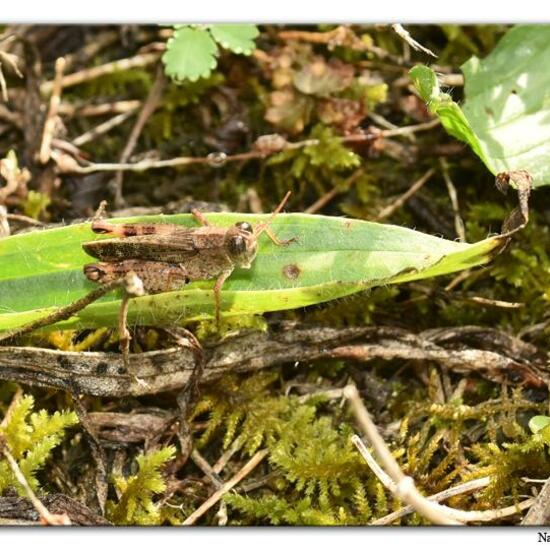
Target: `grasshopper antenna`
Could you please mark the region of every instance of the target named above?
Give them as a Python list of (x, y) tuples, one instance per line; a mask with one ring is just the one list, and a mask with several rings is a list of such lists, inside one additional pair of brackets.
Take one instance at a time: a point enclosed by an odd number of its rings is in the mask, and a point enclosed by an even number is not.
[(266, 231), (269, 226), (278, 213), (282, 210), (291, 194), (291, 191), (288, 191), (280, 203), (277, 207), (272, 213), (270, 217), (267, 222), (257, 225), (255, 232), (256, 236), (258, 236), (265, 231)]

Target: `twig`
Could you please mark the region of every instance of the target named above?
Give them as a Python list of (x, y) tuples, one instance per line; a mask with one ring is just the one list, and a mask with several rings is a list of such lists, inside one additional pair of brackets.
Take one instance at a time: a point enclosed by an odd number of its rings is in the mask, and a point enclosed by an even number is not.
[(199, 467), (217, 489), (223, 487), (224, 483), (223, 481), (197, 449), (196, 448), (191, 452), (190, 457), (193, 461), (197, 467)]
[(51, 144), (55, 130), (57, 119), (57, 114), (63, 86), (62, 84), (64, 68), (65, 68), (65, 58), (61, 57), (56, 60), (55, 67), (55, 77), (53, 83), (48, 112), (44, 124), (41, 144), (39, 154), (39, 160), (42, 164), (46, 164), (50, 160), (51, 150)]
[(264, 449), (259, 451), (245, 464), (241, 470), (220, 488), (215, 492), (194, 512), (183, 522), (183, 525), (192, 525), (205, 513), (213, 506), (228, 492), (248, 475), (268, 454), (268, 450)]
[(21, 386), (17, 386), (16, 390), (12, 398), (9, 406), (0, 424), (0, 428), (5, 428), (10, 420), (11, 415), (17, 404), (23, 395), (23, 391)]
[(66, 55), (66, 68), (69, 69), (77, 60), (81, 65), (86, 61), (96, 57), (101, 50), (111, 45), (119, 39), (120, 35), (118, 30), (108, 30), (104, 32), (94, 33), (93, 41), (86, 44), (80, 49), (73, 53)]
[[(464, 76), (461, 74), (438, 74), (438, 79), (441, 85), (452, 87), (459, 87), (464, 86)], [(437, 71), (436, 67), (432, 68)]]
[(391, 26), (394, 31), (408, 44), (414, 49), (418, 51), (421, 51), (435, 58), (439, 57), (429, 49), (425, 47), (411, 37), (410, 33), (400, 24), (392, 24)]
[(306, 403), (310, 399), (317, 397), (323, 397), (329, 400), (340, 399), (343, 395), (343, 388), (336, 388), (331, 390), (322, 390), (314, 392), (307, 393), (299, 396), (298, 401), (300, 403)]
[(16, 461), (8, 449), (8, 445), (4, 438), (0, 435), (0, 453), (2, 453), (6, 459), (10, 468), (18, 482), (23, 488), (29, 499), (38, 513), (42, 522), (47, 525), (71, 525), (71, 522), (66, 513), (60, 514), (52, 514), (35, 495), (32, 489), (29, 485), (25, 477), (21, 471)]
[(22, 118), (20, 114), (15, 112), (10, 111), (4, 104), (0, 104), (0, 119), (1, 119), (15, 126), (20, 130), (23, 126)]
[(11, 231), (8, 221), (7, 213), (7, 209), (4, 205), (0, 204), (0, 239), (4, 238), (9, 236)]
[(459, 299), (476, 303), (483, 305), (495, 307), (515, 309), (525, 307), (525, 303), (517, 302), (509, 302), (501, 300), (490, 299), (479, 296), (468, 296), (460, 297), (459, 295)]
[(358, 51), (367, 51), (372, 53), (381, 59), (387, 59), (399, 65), (404, 62), (401, 58), (393, 55), (381, 48), (362, 40), (349, 27), (341, 25), (335, 29), (325, 32), (315, 32), (296, 30), (281, 31), (277, 35), (283, 40), (295, 40), (320, 44), (327, 44), (328, 48), (332, 49), (337, 46), (343, 46)]
[(351, 187), (364, 173), (364, 168), (362, 167), (354, 172), (344, 183), (341, 187), (334, 187), (318, 199), (309, 207), (305, 211), (304, 213), (313, 214), (319, 211), (339, 194), (348, 191)]
[[(147, 170), (197, 164), (204, 164), (219, 168), (218, 153), (214, 152), (204, 157), (178, 157), (162, 160), (146, 160), (135, 163), (91, 163), (86, 166), (80, 166), (75, 163), (67, 167), (58, 166), (60, 173), (68, 173), (87, 174), (102, 171), (122, 171), (143, 172)], [(364, 133), (347, 136), (340, 138), (341, 143), (352, 143), (363, 142), (388, 137), (406, 135), (431, 129), (439, 124), (438, 120), (404, 127), (394, 130), (385, 130), (374, 133)], [(263, 151), (253, 150), (223, 157), (223, 164), (254, 159), (262, 159), (271, 154), (285, 150), (290, 150), (319, 145), (319, 139), (307, 139), (299, 142), (287, 142), (285, 146), (270, 153)]]
[[(429, 501), (440, 502), (446, 500), (454, 496), (475, 491), (487, 486), (490, 482), (490, 477), (487, 476), (457, 485), (435, 494), (427, 497)], [(411, 506), (406, 506), (383, 517), (373, 521), (370, 525), (389, 525), (398, 519), (414, 512), (414, 508)]]
[[(98, 66), (82, 70), (63, 77), (60, 85), (64, 88), (71, 87), (96, 78), (117, 72), (126, 70), (137, 67), (144, 67), (155, 63), (161, 56), (163, 52), (154, 52), (150, 53), (139, 54), (130, 58), (121, 59)], [(53, 82), (49, 81), (44, 83), (40, 87), (40, 92), (45, 95), (52, 91), (53, 86)]]
[(234, 454), (240, 449), (241, 445), (238, 440), (235, 440), (231, 446), (221, 455), (212, 468), (213, 472), (217, 474), (220, 474)]
[[(166, 82), (163, 66), (159, 64), (155, 81), (149, 92), (148, 96), (144, 103), (137, 119), (132, 129), (126, 145), (119, 158), (119, 163), (124, 163), (128, 160), (136, 145), (143, 128), (150, 117), (158, 107)], [(116, 208), (121, 208), (125, 205), (123, 197), (123, 184), (124, 172), (121, 171), (116, 174), (116, 187), (114, 200)]]
[(61, 103), (58, 110), (59, 114), (69, 117), (79, 116), (82, 117), (90, 117), (103, 116), (113, 114), (117, 114), (126, 113), (130, 111), (134, 111), (140, 107), (142, 102), (139, 100), (122, 100), (102, 104), (77, 106), (69, 103)]
[(106, 466), (107, 462), (105, 452), (99, 440), (97, 430), (90, 417), (81, 397), (73, 391), (71, 392), (74, 410), (78, 418), (88, 437), (88, 442), (93, 458), (96, 463), (95, 481), (97, 502), (102, 512), (104, 512), (107, 498), (108, 486), (108, 479)]
[(37, 227), (43, 227), (46, 225), (45, 223), (25, 215), (8, 213), (6, 216), (8, 220), (14, 221)]
[(77, 137), (72, 140), (72, 144), (77, 147), (79, 147), (87, 143), (108, 132), (112, 129), (121, 124), (131, 117), (138, 108), (133, 108), (135, 109), (121, 113), (98, 125)]
[(385, 130), (380, 132), (380, 137), (387, 138), (399, 136), (408, 136), (412, 134), (432, 129), (438, 127), (441, 123), (439, 119), (435, 118), (435, 119), (429, 121), (408, 126)]
[(420, 514), (436, 524), (445, 525), (459, 525), (463, 523), (448, 516), (440, 505), (429, 501), (419, 493), (412, 478), (404, 474), (371, 419), (359, 396), (357, 388), (353, 385), (348, 385), (345, 389), (344, 394), (350, 403), (354, 414), (362, 430), (372, 445), (381, 463), (395, 485), (392, 492), (399, 498), (411, 505)]
[[(236, 336), (206, 350), (207, 360), (201, 382), (217, 379), (227, 372), (253, 372), (282, 364), (327, 359), (350, 360), (364, 363), (377, 359), (386, 361), (401, 359), (410, 362), (437, 362), (453, 372), (465, 372), (484, 377), (497, 383), (545, 388), (550, 381), (545, 369), (545, 356), (533, 346), (499, 332), (480, 327), (464, 327), (426, 332), (418, 335), (391, 327), (368, 327), (348, 329), (331, 329), (319, 327), (304, 328), (293, 326), (263, 333), (254, 332)], [(147, 382), (147, 387), (138, 384), (124, 369), (120, 354), (111, 352), (64, 352), (47, 348), (13, 347), (0, 347), (0, 379), (17, 381), (28, 385), (61, 389), (89, 395), (116, 397), (145, 395), (180, 389), (188, 384), (197, 364), (197, 358), (192, 348), (175, 347), (167, 349), (130, 355), (131, 373)], [(213, 468), (218, 474), (237, 449), (233, 447), (218, 460)], [(491, 341), (498, 352), (471, 348), (472, 339), (486, 343)], [(526, 402), (531, 410), (535, 405)], [(463, 343), (457, 350), (456, 342)], [(451, 350), (444, 347), (448, 341)]]
[(486, 522), (516, 514), (520, 511), (530, 507), (536, 499), (532, 498), (527, 499), (517, 504), (500, 509), (481, 511), (463, 511), (439, 504), (419, 493), (411, 477), (405, 476), (377, 429), (359, 396), (357, 388), (353, 385), (348, 385), (343, 392), (350, 402), (355, 416), (361, 428), (372, 445), (379, 459), (386, 471), (382, 470), (374, 460), (359, 437), (353, 435), (352, 440), (375, 474), (386, 487), (399, 498), (406, 502), (417, 512), (424, 517), (437, 524), (450, 525), (460, 525), (470, 522)]
[(448, 163), (443, 157), (439, 157), (439, 161), (442, 168), (443, 177), (447, 187), (453, 210), (455, 230), (460, 241), (462, 242), (466, 242), (465, 229), (464, 223), (460, 215), (458, 199), (456, 189), (450, 177)]
[[(16, 74), (19, 78), (23, 78), (23, 75), (19, 69), (17, 62), (17, 56), (1, 49), (0, 50), (0, 88), (4, 102), (8, 102), (9, 98), (6, 81), (3, 73), (2, 66), (2, 61), (3, 61), (10, 65), (12, 69)], [(8, 44), (16, 39), (16, 35), (10, 35), (0, 41), (0, 46), (4, 47)]]
[(396, 200), (381, 211), (375, 219), (377, 222), (388, 217), (396, 210), (399, 208), (415, 193), (430, 179), (435, 172), (435, 168), (430, 168), (424, 175), (411, 185), (411, 187)]

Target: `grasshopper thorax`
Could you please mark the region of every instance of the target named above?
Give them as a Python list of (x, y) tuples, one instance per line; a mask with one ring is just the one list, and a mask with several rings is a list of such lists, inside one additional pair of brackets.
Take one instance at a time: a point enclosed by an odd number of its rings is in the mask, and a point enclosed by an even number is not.
[(245, 268), (250, 268), (251, 264), (255, 257), (257, 252), (257, 241), (252, 226), (247, 222), (238, 222), (227, 230), (225, 238), (225, 244), (227, 251), (237, 266)]

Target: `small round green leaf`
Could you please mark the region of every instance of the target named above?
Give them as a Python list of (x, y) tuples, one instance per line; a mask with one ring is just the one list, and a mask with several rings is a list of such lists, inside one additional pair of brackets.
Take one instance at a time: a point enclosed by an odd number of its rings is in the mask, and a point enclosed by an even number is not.
[(247, 24), (221, 24), (209, 26), (210, 31), (215, 39), (223, 48), (228, 49), (235, 53), (239, 54), (250, 55), (255, 47), (254, 39), (259, 35), (259, 31), (255, 25)]
[(167, 43), (166, 50), (162, 58), (165, 65), (165, 73), (176, 81), (186, 80), (195, 81), (201, 78), (206, 78), (216, 66), (218, 49), (214, 41), (208, 32), (202, 28), (181, 27), (177, 29)]

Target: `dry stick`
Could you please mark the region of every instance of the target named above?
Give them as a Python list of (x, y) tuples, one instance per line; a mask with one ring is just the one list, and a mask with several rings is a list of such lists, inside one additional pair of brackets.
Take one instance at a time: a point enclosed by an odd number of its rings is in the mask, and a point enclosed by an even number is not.
[(91, 292), (82, 298), (65, 307), (58, 309), (54, 312), (13, 330), (0, 334), (0, 342), (21, 336), (32, 332), (40, 328), (68, 319), (72, 316), (110, 291), (125, 284), (125, 278), (107, 283)]
[(4, 238), (9, 236), (11, 232), (8, 220), (6, 207), (0, 203), (0, 239)]
[(246, 463), (241, 470), (214, 493), (194, 512), (183, 522), (183, 525), (192, 525), (205, 513), (213, 506), (228, 492), (250, 473), (268, 454), (268, 449), (259, 451)]
[(328, 203), (335, 198), (338, 194), (346, 192), (359, 178), (364, 173), (364, 169), (365, 168), (361, 167), (354, 172), (346, 181), (342, 187), (334, 187), (329, 191), (322, 196), (309, 207), (304, 212), (312, 215), (320, 210)]
[[(533, 505), (534, 499), (529, 498), (517, 505), (509, 506), (501, 509), (482, 511), (466, 511), (458, 510), (444, 506), (443, 507), (450, 515), (465, 522), (473, 522), (471, 521), (486, 522), (516, 514), (521, 510), (525, 509)], [(461, 484), (436, 494), (427, 497), (428, 500), (438, 502), (457, 495), (478, 490), (488, 485), (490, 481), (490, 477), (485, 477)], [(389, 525), (398, 519), (415, 511), (412, 506), (407, 506), (372, 522), (370, 525)]]
[(408, 44), (414, 49), (418, 51), (421, 51), (435, 58), (439, 57), (430, 50), (422, 45), (411, 37), (410, 33), (400, 24), (392, 24), (391, 26), (394, 31)]
[(442, 168), (443, 177), (447, 187), (448, 192), (451, 202), (454, 214), (454, 220), (455, 230), (460, 241), (462, 242), (466, 242), (465, 229), (464, 223), (460, 215), (457, 193), (456, 189), (450, 177), (448, 163), (443, 157), (439, 157), (439, 161)]
[(395, 129), (391, 129), (385, 130), (380, 132), (380, 137), (387, 138), (405, 135), (406, 137), (410, 134), (416, 133), (432, 129), (438, 127), (441, 123), (439, 119), (436, 118), (430, 121), (413, 125), (401, 127)]
[(229, 449), (224, 452), (219, 458), (213, 466), (212, 469), (215, 474), (220, 474), (234, 454), (239, 450), (241, 445), (239, 444), (238, 440), (235, 440)]
[(0, 119), (13, 125), (22, 130), (23, 125), (22, 118), (20, 114), (15, 112), (10, 111), (5, 105), (0, 104)]
[[(135, 163), (92, 163), (86, 166), (75, 165), (66, 170), (59, 167), (59, 172), (86, 174), (102, 171), (125, 171), (142, 172), (147, 170), (196, 164), (209, 164), (218, 167), (211, 154), (204, 157), (178, 157), (162, 160), (146, 160)], [(385, 130), (371, 134), (365, 133), (341, 137), (340, 142), (345, 143), (363, 142), (381, 138), (404, 135), (431, 129), (438, 125), (439, 120), (404, 127), (394, 130)], [(255, 159), (262, 159), (269, 155), (265, 152), (253, 150), (233, 155), (227, 155), (224, 159), (224, 163)], [(298, 142), (289, 142), (281, 149), (277, 149), (274, 153), (284, 150), (291, 150), (298, 149), (308, 146), (315, 146), (320, 144), (319, 139), (308, 139)]]
[(224, 482), (213, 469), (204, 457), (200, 453), (197, 449), (193, 449), (190, 456), (195, 464), (208, 478), (217, 489), (223, 487)]
[[(439, 502), (458, 495), (471, 492), (476, 491), (485, 487), (490, 483), (490, 478), (489, 476), (463, 483), (427, 497), (429, 501)], [(406, 506), (372, 522), (370, 525), (389, 525), (398, 519), (414, 512), (414, 508), (411, 506)]]
[(108, 132), (124, 122), (134, 114), (137, 108), (133, 109), (117, 115), (106, 121), (98, 125), (77, 137), (72, 140), (72, 144), (77, 147), (79, 147), (87, 143)]
[[(144, 67), (155, 63), (161, 56), (162, 52), (149, 53), (139, 54), (133, 57), (122, 59), (104, 64), (99, 66), (86, 69), (67, 75), (63, 78), (61, 83), (63, 88), (71, 87), (96, 78), (117, 72), (126, 70), (137, 67)], [(45, 95), (52, 90), (53, 84), (51, 81), (43, 83), (40, 87), (40, 92)]]
[(6, 217), (9, 220), (18, 222), (33, 226), (40, 227), (47, 225), (46, 223), (40, 221), (25, 215), (7, 213)]
[(345, 389), (344, 394), (351, 404), (353, 412), (361, 428), (373, 447), (380, 461), (395, 484), (394, 492), (396, 496), (414, 507), (420, 514), (436, 524), (445, 525), (459, 525), (463, 523), (452, 518), (437, 504), (429, 501), (419, 493), (411, 477), (405, 476), (377, 429), (359, 396), (357, 388), (353, 385), (348, 385)]
[(99, 441), (97, 430), (90, 418), (90, 417), (81, 397), (74, 392), (71, 392), (74, 410), (88, 438), (88, 442), (93, 458), (96, 463), (95, 483), (96, 483), (96, 496), (100, 511), (104, 512), (107, 499), (108, 485), (108, 478), (106, 466), (107, 462), (105, 452)]
[(17, 386), (16, 390), (12, 398), (9, 406), (0, 425), (0, 428), (5, 428), (9, 421), (12, 413), (18, 403), (18, 401), (22, 398), (23, 394), (23, 390), (22, 390), (21, 386)]
[(7, 85), (4, 74), (3, 75), (2, 64), (0, 60), (0, 88), (2, 96), (3, 101), (7, 103), (9, 100)]
[(317, 32), (294, 30), (282, 31), (278, 33), (278, 37), (285, 41), (294, 40), (303, 41), (312, 43), (325, 44), (332, 46), (342, 45), (357, 51), (367, 51), (372, 53), (381, 59), (388, 59), (397, 64), (402, 64), (402, 59), (389, 53), (385, 49), (372, 45), (358, 37), (350, 28), (343, 25), (340, 26), (330, 31), (324, 32)]
[[(9, 65), (19, 78), (23, 78), (23, 75), (19, 69), (17, 62), (17, 56), (9, 53), (0, 48), (0, 88), (2, 93), (2, 97), (4, 102), (8, 102), (9, 98), (7, 86), (3, 72), (2, 67), (2, 61), (6, 62)], [(3, 49), (10, 42), (16, 39), (16, 35), (12, 35), (0, 40), (0, 45)]]
[(55, 131), (56, 121), (63, 86), (62, 82), (65, 65), (65, 59), (61, 57), (56, 60), (55, 67), (55, 76), (50, 99), (48, 112), (45, 121), (43, 130), (42, 139), (39, 155), (39, 160), (42, 164), (46, 164), (50, 160), (51, 152), (51, 145), (53, 137)]
[(34, 493), (20, 469), (16, 461), (7, 448), (7, 444), (4, 439), (0, 439), (0, 453), (3, 454), (7, 461), (9, 466), (18, 482), (23, 488), (32, 504), (38, 513), (42, 521), (48, 525), (71, 525), (71, 522), (66, 513), (60, 514), (52, 514), (37, 497)]
[(482, 305), (505, 308), (512, 308), (514, 309), (524, 307), (526, 303), (514, 302), (509, 302), (500, 300), (490, 299), (478, 296), (473, 296), (471, 297), (464, 297), (462, 301), (469, 301), (474, 303), (478, 303)]
[(107, 30), (107, 31), (94, 34), (94, 40), (86, 44), (80, 49), (73, 53), (66, 55), (66, 68), (69, 69), (77, 60), (82, 64), (86, 60), (93, 59), (103, 49), (111, 45), (119, 39), (119, 30)]
[[(133, 152), (143, 128), (150, 117), (158, 107), (166, 82), (163, 66), (159, 64), (157, 71), (155, 82), (150, 90), (128, 139), (127, 143), (119, 159), (119, 163), (125, 163)], [(114, 200), (116, 208), (120, 208), (124, 206), (123, 191), (123, 183), (124, 173), (121, 171), (116, 174), (116, 187)]]
[(399, 208), (415, 193), (428, 181), (435, 172), (435, 168), (430, 168), (424, 175), (411, 185), (409, 189), (396, 200), (381, 211), (375, 219), (377, 221), (379, 221), (390, 216), (393, 212)]
[(520, 511), (529, 508), (535, 501), (534, 497), (517, 504), (500, 509), (483, 511), (465, 511), (452, 508), (434, 503), (436, 494), (431, 497), (424, 497), (417, 490), (412, 479), (404, 475), (379, 433), (371, 419), (359, 396), (357, 389), (353, 384), (344, 388), (344, 393), (351, 403), (355, 416), (384, 466), (390, 472), (390, 476), (381, 469), (358, 436), (353, 436), (352, 441), (375, 474), (383, 484), (387, 488), (402, 500), (406, 501), (413, 510), (437, 524), (459, 525), (469, 522), (486, 522), (516, 514)]
[(134, 111), (140, 107), (142, 103), (140, 100), (122, 100), (96, 105), (87, 105), (79, 106), (68, 103), (61, 103), (58, 110), (59, 114), (69, 117), (79, 116), (80, 117), (88, 117), (103, 116), (111, 114), (121, 114), (130, 111)]

